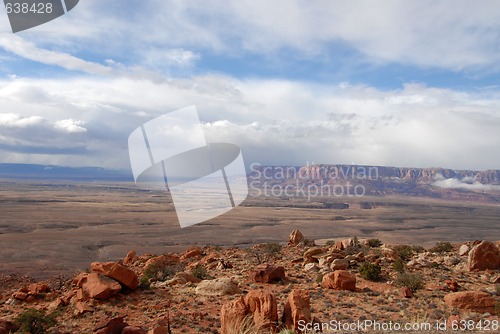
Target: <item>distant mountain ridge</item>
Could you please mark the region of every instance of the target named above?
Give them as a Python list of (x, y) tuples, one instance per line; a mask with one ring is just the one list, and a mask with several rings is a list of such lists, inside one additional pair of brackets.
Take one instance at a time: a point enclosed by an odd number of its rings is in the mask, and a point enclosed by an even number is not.
[(97, 167), (67, 167), (51, 165), (24, 164), (6, 163), (0, 163), (0, 178), (19, 179), (61, 180), (84, 181), (129, 181), (133, 180), (132, 176), (130, 171), (118, 169), (108, 169)]
[[(396, 195), (432, 197), (437, 198), (493, 202), (500, 202), (500, 170), (487, 170), (483, 171), (465, 170), (456, 170), (444, 168), (407, 168), (380, 166), (318, 164), (302, 166), (259, 166), (252, 165), (247, 176), (251, 192), (256, 190), (268, 188), (296, 190), (306, 187), (315, 187), (319, 189), (331, 187), (363, 187), (363, 195), (383, 196), (392, 194)], [(120, 169), (108, 169), (97, 167), (66, 167), (50, 165), (0, 163), (0, 179), (64, 180), (88, 182), (99, 181), (132, 182), (133, 178), (130, 170)]]
[(288, 193), (295, 191), (302, 192), (305, 187), (316, 192), (325, 193), (324, 188), (335, 192), (336, 186), (339, 191), (358, 188), (363, 190), (361, 194), (378, 196), (391, 194), (477, 201), (500, 202), (500, 170), (475, 171), (471, 170), (457, 170), (442, 168), (406, 168), (379, 166), (338, 165), (327, 165), (318, 164), (298, 167), (282, 166), (253, 166), (249, 175), (249, 184), (253, 190), (263, 189), (274, 190), (275, 195), (279, 189), (288, 189)]

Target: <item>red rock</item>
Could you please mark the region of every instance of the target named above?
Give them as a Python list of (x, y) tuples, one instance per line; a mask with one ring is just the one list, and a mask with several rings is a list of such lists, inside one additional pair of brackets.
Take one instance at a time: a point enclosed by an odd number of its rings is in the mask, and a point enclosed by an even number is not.
[(454, 280), (446, 280), (444, 281), (452, 292), (456, 292), (460, 289), (460, 285)]
[(130, 250), (127, 254), (123, 261), (123, 264), (126, 265), (132, 264), (136, 259), (136, 251), (134, 250)]
[(304, 241), (304, 237), (302, 233), (298, 230), (295, 230), (291, 232), (288, 239), (288, 245), (292, 246), (296, 246), (300, 244), (300, 243)]
[(203, 265), (205, 265), (214, 262), (218, 261), (219, 257), (217, 253), (210, 253), (201, 259), (199, 263)]
[(268, 264), (263, 264), (258, 266), (250, 272), (250, 277), (254, 282), (261, 283), (269, 283), (283, 281), (286, 279), (285, 270), (283, 266), (275, 266)]
[(335, 245), (335, 248), (338, 250), (344, 250), (344, 245), (342, 241), (337, 241)]
[(133, 326), (127, 326), (122, 330), (121, 334), (147, 334), (146, 330), (142, 329), (144, 328)]
[(24, 292), (18, 291), (14, 293), (13, 294), (13, 298), (23, 301), (24, 301), (28, 298), (28, 294)]
[(401, 294), (404, 298), (412, 298), (413, 296), (413, 292), (407, 287), (403, 287), (399, 290)]
[(160, 325), (155, 327), (149, 331), (148, 332), (147, 334), (171, 334), (168, 332), (168, 328), (166, 326)]
[(99, 334), (121, 334), (124, 328), (125, 328), (129, 325), (128, 324), (124, 322), (124, 320), (125, 316), (116, 316), (118, 317), (111, 318), (107, 318), (102, 320), (96, 325), (94, 329), (94, 333)]
[(79, 287), (82, 287), (84, 283), (85, 283), (87, 279), (88, 273), (82, 272), (83, 273), (79, 273), (73, 280), (73, 285), (75, 285)]
[(76, 297), (78, 301), (84, 301), (88, 299), (88, 298), (85, 293), (83, 289), (78, 289), (76, 292)]
[(60, 298), (57, 298), (57, 299), (53, 301), (49, 304), (48, 309), (49, 311), (53, 311), (61, 307), (65, 306), (65, 305), (64, 301)]
[(35, 301), (36, 299), (36, 297), (32, 295), (28, 295), (28, 296), (25, 301), (30, 303)]
[(97, 273), (87, 274), (85, 281), (82, 286), (83, 290), (92, 298), (97, 299), (108, 299), (117, 294), (121, 289), (121, 285), (117, 282), (105, 276), (103, 276)]
[(77, 302), (75, 305), (75, 311), (77, 315), (80, 315), (86, 313), (93, 312), (93, 308), (88, 304), (84, 302)]
[(299, 329), (299, 321), (303, 321), (305, 323), (310, 323), (311, 321), (310, 299), (309, 294), (303, 290), (293, 289), (289, 295), (286, 303), (284, 307), (284, 310), (282, 318), (282, 322), (288, 329), (298, 331)]
[(466, 291), (464, 292), (454, 292), (449, 294), (444, 297), (444, 301), (448, 306), (459, 309), (465, 309), (483, 313), (490, 312), (491, 314), (495, 310), (496, 300), (487, 293), (479, 291)]
[(331, 270), (345, 270), (349, 268), (349, 261), (345, 259), (340, 259), (334, 259), (331, 264), (330, 267)]
[(356, 291), (356, 277), (347, 271), (343, 270), (337, 270), (333, 272), (325, 275), (324, 274), (322, 281), (322, 286), (326, 288), (330, 288), (338, 290), (343, 290)]
[(247, 306), (250, 313), (253, 314), (253, 319), (255, 324), (257, 328), (265, 330), (275, 334), (278, 322), (277, 303), (274, 294), (260, 290), (251, 290), (245, 298), (245, 302)]
[(500, 282), (500, 275), (497, 276), (492, 279), (492, 283), (495, 284), (499, 284)]
[(4, 319), (0, 319), (0, 334), (7, 334), (16, 332), (19, 328), (19, 326), (15, 324), (15, 322), (8, 320)]
[(189, 273), (185, 272), (177, 272), (173, 278), (165, 282), (165, 284), (169, 286), (172, 285), (180, 284), (193, 283), (198, 283), (202, 281), (202, 280), (196, 277)]
[(132, 270), (124, 266), (117, 263), (111, 262), (93, 262), (91, 266), (92, 271), (102, 274), (117, 281), (130, 289), (134, 290), (138, 287), (139, 283), (139, 279), (136, 273)]
[(245, 302), (245, 299), (242, 295), (234, 300), (224, 304), (221, 310), (221, 334), (228, 334), (237, 333), (239, 328), (244, 321), (246, 316), (249, 312), (248, 308)]
[(187, 249), (181, 257), (180, 260), (182, 261), (198, 256), (202, 254), (201, 248), (199, 247), (193, 247), (188, 249)]
[(494, 243), (487, 241), (483, 241), (471, 249), (469, 253), (468, 260), (468, 267), (470, 271), (477, 270), (485, 270), (489, 269), (494, 270), (500, 269), (500, 250)]
[(29, 292), (28, 293), (33, 295), (37, 295), (42, 293), (46, 293), (50, 292), (50, 288), (47, 284), (41, 283), (31, 283), (28, 288)]

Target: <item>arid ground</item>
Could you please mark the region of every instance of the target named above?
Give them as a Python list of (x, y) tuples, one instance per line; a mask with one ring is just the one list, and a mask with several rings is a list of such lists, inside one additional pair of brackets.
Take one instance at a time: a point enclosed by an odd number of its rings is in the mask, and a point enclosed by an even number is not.
[[(405, 197), (356, 197), (303, 199), (257, 198), (251, 196), (240, 206), (224, 215), (207, 222), (183, 229), (179, 227), (173, 205), (166, 192), (141, 188), (131, 183), (77, 183), (1, 180), (0, 188), (0, 273), (21, 273), (43, 278), (87, 267), (91, 261), (117, 260), (133, 248), (139, 254), (147, 252), (160, 254), (171, 251), (181, 251), (192, 245), (249, 246), (255, 243), (268, 242), (284, 242), (291, 230), (300, 229), (304, 235), (320, 244), (324, 243), (329, 239), (338, 240), (356, 236), (361, 238), (374, 237), (389, 243), (399, 243), (432, 246), (438, 241), (458, 242), (485, 239), (500, 240), (500, 205), (460, 201), (446, 201), (427, 198)], [(348, 209), (332, 209), (333, 203), (349, 203)]]

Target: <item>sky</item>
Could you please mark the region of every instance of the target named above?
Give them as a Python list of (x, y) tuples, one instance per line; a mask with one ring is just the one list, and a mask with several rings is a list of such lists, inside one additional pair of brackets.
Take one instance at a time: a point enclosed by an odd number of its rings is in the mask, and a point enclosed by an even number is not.
[(0, 163), (28, 163), (130, 169), (127, 136), (144, 123), (166, 113), (196, 104), (207, 142), (225, 142), (240, 145), (246, 165), (257, 163), (266, 165), (349, 164), (486, 170), (500, 168), (500, 1), (419, 1), (247, 0), (229, 1), (141, 0), (82, 0), (71, 12), (51, 22), (16, 34), (12, 33), (4, 8), (0, 9)]

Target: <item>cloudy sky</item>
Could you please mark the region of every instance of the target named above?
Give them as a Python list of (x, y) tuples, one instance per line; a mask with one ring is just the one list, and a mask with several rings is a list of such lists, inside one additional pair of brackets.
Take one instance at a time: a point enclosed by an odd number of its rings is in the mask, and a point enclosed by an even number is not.
[(247, 0), (229, 1), (141, 0), (82, 0), (71, 12), (47, 24), (16, 34), (12, 34), (5, 10), (0, 9), (0, 162), (33, 163), (130, 169), (127, 145), (128, 135), (140, 125), (167, 112), (193, 105), (197, 107), (208, 141), (236, 143), (241, 147), (247, 165), (256, 162), (271, 165), (303, 165), (309, 162), (473, 169), (500, 169), (500, 1), (359, 1)]

